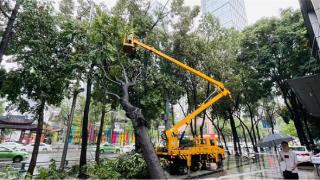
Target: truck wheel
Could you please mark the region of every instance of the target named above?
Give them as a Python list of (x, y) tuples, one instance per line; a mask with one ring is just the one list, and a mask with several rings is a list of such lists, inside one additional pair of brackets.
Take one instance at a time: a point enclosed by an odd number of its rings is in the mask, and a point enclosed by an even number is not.
[(17, 163), (21, 162), (23, 158), (21, 156), (17, 156), (13, 158), (13, 162), (16, 163)]
[(223, 166), (223, 159), (221, 155), (219, 155), (217, 164), (218, 168), (222, 168)]
[(201, 170), (207, 170), (208, 169), (207, 164), (206, 162), (203, 162), (201, 166)]
[(187, 174), (188, 170), (187, 166), (183, 165), (180, 165), (178, 168), (178, 173), (179, 175), (183, 175)]
[(190, 171), (198, 171), (199, 170), (201, 165), (199, 164), (201, 163), (194, 163), (192, 164), (190, 169), (192, 170)]

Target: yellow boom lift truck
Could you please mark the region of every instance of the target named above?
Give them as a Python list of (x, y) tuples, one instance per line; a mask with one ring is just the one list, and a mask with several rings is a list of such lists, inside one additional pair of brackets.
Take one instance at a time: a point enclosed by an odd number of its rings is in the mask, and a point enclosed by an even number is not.
[(212, 78), (197, 70), (192, 68), (185, 64), (146, 44), (138, 40), (133, 34), (128, 35), (130, 36), (126, 36), (123, 43), (124, 49), (127, 53), (133, 53), (137, 47), (147, 50), (173, 64), (209, 82), (215, 87), (216, 91), (211, 94), (212, 99), (208, 99), (204, 102), (193, 112), (181, 120), (172, 127), (165, 131), (165, 146), (157, 148), (156, 152), (159, 157), (169, 160), (171, 167), (170, 169), (180, 174), (187, 172), (190, 176), (190, 169), (196, 170), (200, 168), (201, 166), (204, 167), (209, 163), (217, 163), (218, 167), (222, 166), (225, 155), (224, 151), (222, 147), (218, 145), (216, 138), (204, 137), (206, 138), (197, 137), (193, 137), (192, 142), (190, 146), (185, 147), (180, 143), (179, 134), (179, 129), (188, 125), (192, 120), (194, 118), (202, 112), (220, 99), (225, 96), (230, 96), (230, 91), (224, 87), (224, 84)]

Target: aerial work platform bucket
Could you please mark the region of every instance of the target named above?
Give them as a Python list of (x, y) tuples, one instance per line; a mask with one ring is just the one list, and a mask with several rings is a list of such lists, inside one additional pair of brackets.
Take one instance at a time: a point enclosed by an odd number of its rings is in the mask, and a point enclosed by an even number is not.
[(134, 34), (131, 34), (127, 36), (126, 34), (123, 41), (123, 50), (127, 55), (128, 53), (129, 57), (134, 57), (136, 52), (135, 46), (133, 41), (134, 37)]

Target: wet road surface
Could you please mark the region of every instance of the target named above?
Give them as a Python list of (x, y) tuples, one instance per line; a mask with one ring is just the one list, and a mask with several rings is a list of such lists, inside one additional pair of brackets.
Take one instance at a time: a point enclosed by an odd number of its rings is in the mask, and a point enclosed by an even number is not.
[[(233, 158), (231, 157), (226, 159), (223, 170), (216, 173), (201, 177), (203, 179), (222, 179), (226, 180), (243, 179), (283, 179), (282, 174), (279, 167), (278, 157), (273, 154), (260, 154), (256, 161), (251, 160), (251, 161), (242, 160), (238, 158)], [(299, 179), (320, 179), (317, 174), (313, 167), (302, 167), (298, 169)]]

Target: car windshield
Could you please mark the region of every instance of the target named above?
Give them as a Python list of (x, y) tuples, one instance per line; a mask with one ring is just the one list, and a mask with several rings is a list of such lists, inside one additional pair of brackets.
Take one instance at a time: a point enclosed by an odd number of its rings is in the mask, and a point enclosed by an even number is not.
[(4, 147), (0, 147), (0, 151), (10, 151), (11, 149)]
[(290, 147), (291, 150), (296, 151), (305, 151), (305, 147)]

